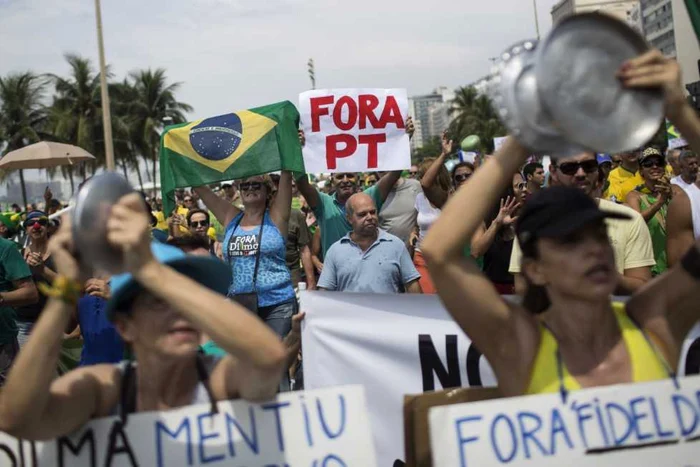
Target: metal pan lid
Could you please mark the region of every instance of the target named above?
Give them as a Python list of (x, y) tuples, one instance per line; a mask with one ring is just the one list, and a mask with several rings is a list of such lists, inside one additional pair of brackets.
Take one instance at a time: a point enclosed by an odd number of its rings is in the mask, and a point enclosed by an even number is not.
[(664, 104), (661, 90), (636, 90), (624, 88), (615, 75), (624, 62), (649, 50), (649, 46), (639, 34), (626, 24), (608, 15), (597, 13), (586, 13), (568, 17), (556, 26), (538, 47), (536, 65), (537, 87), (542, 105), (568, 139), (578, 144), (585, 145), (598, 152), (615, 153), (638, 148), (650, 140), (658, 130), (664, 116)]
[(123, 272), (123, 259), (121, 253), (109, 244), (106, 237), (106, 225), (113, 205), (122, 197), (134, 191), (128, 181), (123, 177), (113, 172), (105, 172), (91, 178), (81, 187), (76, 196), (72, 216), (72, 224), (74, 243), (78, 251), (81, 268), (114, 274)]
[(527, 147), (539, 153), (552, 155), (558, 157), (576, 154), (585, 151), (583, 147), (570, 143), (553, 125), (550, 117), (540, 104), (536, 80), (535, 63), (537, 40), (528, 40), (517, 43), (502, 53), (499, 64), (495, 68), (489, 89), (489, 94), (499, 116), (509, 131), (513, 135)]

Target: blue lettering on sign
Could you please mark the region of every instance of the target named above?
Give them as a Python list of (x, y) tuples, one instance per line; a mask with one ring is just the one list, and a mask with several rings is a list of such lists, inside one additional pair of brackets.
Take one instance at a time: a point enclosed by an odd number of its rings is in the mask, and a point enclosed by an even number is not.
[[(491, 426), (490, 436), (493, 450), (500, 462), (509, 462), (516, 456), (518, 449), (518, 440), (513, 422), (504, 414), (498, 414), (493, 420)], [(509, 431), (512, 448), (508, 456), (503, 456), (501, 450), (498, 446), (496, 432), (498, 422), (502, 420), (505, 422)]]
[(187, 461), (188, 465), (192, 465), (193, 461), (192, 444), (190, 422), (189, 418), (185, 418), (175, 431), (176, 432), (171, 432), (165, 424), (160, 421), (156, 421), (155, 425), (156, 435), (156, 442), (157, 464), (160, 467), (164, 466), (162, 454), (163, 452), (161, 441), (161, 432), (165, 433), (173, 439), (177, 439), (183, 429), (186, 436), (187, 456)]
[(307, 444), (309, 447), (313, 447), (313, 436), (312, 438), (310, 419), (307, 406), (304, 398), (303, 394), (300, 394), (299, 399), (301, 404), (304, 421)]
[(604, 440), (605, 446), (609, 446), (610, 442), (608, 436), (607, 430), (606, 430), (599, 399), (595, 398), (594, 400), (596, 417)]
[(584, 426), (584, 422), (593, 418), (593, 416), (589, 414), (584, 416), (583, 411), (586, 409), (590, 409), (592, 404), (588, 403), (578, 405), (575, 401), (571, 407), (576, 413), (578, 421), (579, 432), (581, 436), (582, 441), (585, 447), (588, 448), (588, 443)]
[(280, 413), (280, 409), (286, 407), (290, 406), (290, 402), (271, 402), (261, 406), (262, 410), (266, 411), (271, 410), (274, 412), (275, 416), (277, 437), (278, 441), (278, 445), (280, 452), (284, 452), (284, 441), (281, 424)]
[(479, 440), (478, 436), (464, 437), (462, 430), (462, 425), (470, 422), (482, 420), (482, 416), (469, 416), (460, 418), (455, 421), (455, 428), (457, 432), (457, 442), (459, 447), (460, 453), (460, 463), (461, 467), (466, 467), (467, 465), (466, 453), (464, 447), (465, 444)]
[[(625, 409), (625, 408), (618, 404), (613, 402), (609, 402), (605, 404), (605, 410), (607, 414), (609, 424), (612, 435), (614, 446), (618, 446), (624, 443), (634, 430), (634, 425), (632, 419)], [(618, 437), (615, 420), (619, 420), (619, 417), (613, 417), (614, 412), (623, 416), (624, 420), (623, 425), (625, 429), (624, 434)]]
[(338, 456), (334, 454), (327, 454), (321, 462), (320, 467), (347, 467), (346, 463)]
[(672, 437), (676, 434), (672, 431), (664, 431), (660, 423), (658, 412), (656, 404), (656, 400), (654, 398), (650, 398), (649, 400), (651, 408), (652, 413), (652, 417), (654, 421), (655, 426), (657, 435), (661, 438)]
[(573, 449), (573, 444), (569, 435), (563, 418), (560, 412), (557, 408), (553, 408), (551, 415), (551, 422), (550, 445), (552, 455), (556, 455), (557, 449), (557, 435), (559, 434), (563, 435), (564, 439), (568, 445), (569, 449)]
[(249, 406), (250, 430), (248, 435), (237, 419), (226, 413), (224, 414), (227, 428), (228, 438), (229, 453), (231, 457), (235, 457), (236, 453), (234, 447), (233, 430), (234, 426), (251, 451), (256, 454), (259, 454), (259, 450), (258, 435), (256, 427), (256, 423), (255, 412), (253, 406)]
[[(672, 394), (672, 400), (682, 436), (685, 437), (694, 432), (698, 424), (698, 415), (691, 401), (681, 394)], [(681, 404), (689, 409), (689, 410), (692, 415), (692, 424), (689, 429), (688, 426), (681, 410)], [(684, 412), (687, 413), (688, 409)]]
[[(546, 456), (550, 454), (535, 435), (542, 427), (542, 421), (538, 414), (530, 412), (522, 412), (517, 415), (520, 430), (522, 437), (523, 449), (527, 459), (531, 459), (530, 448), (530, 441), (532, 441), (542, 454)], [(533, 422), (533, 426), (527, 427), (528, 420)]]
[(317, 398), (316, 403), (319, 419), (321, 423), (323, 429), (326, 435), (329, 439), (333, 439), (339, 437), (343, 432), (345, 427), (346, 421), (346, 406), (344, 397), (341, 393), (338, 396), (340, 403), (340, 426), (335, 433), (331, 432), (326, 423), (322, 408), (320, 399)]
[(224, 459), (226, 455), (221, 454), (208, 457), (205, 454), (205, 443), (207, 439), (217, 439), (220, 435), (218, 432), (209, 434), (205, 433), (205, 428), (203, 421), (205, 418), (209, 418), (211, 423), (213, 414), (208, 413), (204, 413), (197, 416), (199, 436), (198, 442), (199, 446), (199, 455), (200, 463), (205, 464), (211, 462), (217, 462)]
[(631, 416), (632, 421), (637, 438), (640, 441), (644, 441), (653, 438), (654, 436), (651, 432), (643, 433), (640, 426), (640, 421), (648, 417), (648, 412), (642, 412), (641, 414), (638, 405), (648, 400), (644, 397), (638, 397), (633, 399), (629, 402), (630, 406)]

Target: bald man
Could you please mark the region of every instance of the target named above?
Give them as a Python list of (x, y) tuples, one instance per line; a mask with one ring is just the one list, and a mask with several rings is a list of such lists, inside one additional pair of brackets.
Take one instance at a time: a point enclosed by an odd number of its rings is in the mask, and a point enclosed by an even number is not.
[(326, 254), (323, 270), (317, 288), (326, 290), (352, 292), (389, 294), (402, 292), (415, 293), (422, 293), (419, 283), (420, 275), (416, 269), (404, 244), (400, 239), (378, 228), (378, 214), (374, 199), (365, 193), (356, 193), (346, 201), (346, 216), (353, 230), (331, 246)]

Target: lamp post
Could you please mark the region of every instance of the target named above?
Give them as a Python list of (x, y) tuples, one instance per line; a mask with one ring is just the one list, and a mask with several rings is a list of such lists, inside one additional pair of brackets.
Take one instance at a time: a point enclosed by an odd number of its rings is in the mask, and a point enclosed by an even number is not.
[(533, 6), (535, 22), (537, 38), (539, 42), (540, 36), (540, 31), (538, 18), (537, 7), (537, 0), (533, 0)]
[(107, 85), (106, 68), (104, 46), (103, 40), (102, 23), (100, 0), (95, 0), (97, 32), (100, 72), (101, 99), (103, 119), (105, 146), (105, 153), (107, 169), (113, 171), (115, 168), (111, 122), (110, 103)]

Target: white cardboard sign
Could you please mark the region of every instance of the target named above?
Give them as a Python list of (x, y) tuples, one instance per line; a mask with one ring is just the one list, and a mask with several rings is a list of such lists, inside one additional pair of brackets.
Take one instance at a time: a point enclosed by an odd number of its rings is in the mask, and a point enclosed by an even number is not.
[(364, 389), (358, 385), (279, 395), (275, 400), (260, 404), (249, 404), (243, 401), (219, 402), (219, 414), (212, 414), (208, 403), (165, 412), (154, 412), (130, 415), (123, 429), (116, 416), (91, 421), (73, 435), (46, 442), (28, 442), (0, 433), (0, 465), (28, 467), (60, 466), (83, 467), (110, 466), (177, 466), (224, 465), (234, 467), (351, 467), (376, 467), (376, 462), (365, 402)]
[(315, 173), (387, 171), (408, 169), (411, 165), (409, 138), (406, 133), (405, 122), (408, 115), (408, 102), (406, 89), (331, 89), (307, 91), (299, 95), (299, 108), (302, 125), (306, 140), (303, 150), (304, 161), (307, 172)]
[(654, 382), (603, 387), (570, 392), (565, 402), (560, 394), (552, 394), (501, 399), (494, 401), (461, 404), (432, 408), (429, 413), (430, 434), (433, 465), (442, 467), (491, 466), (604, 466), (617, 467), (625, 465), (674, 466), (698, 465), (700, 425), (700, 376), (678, 379), (678, 390), (671, 379)]

